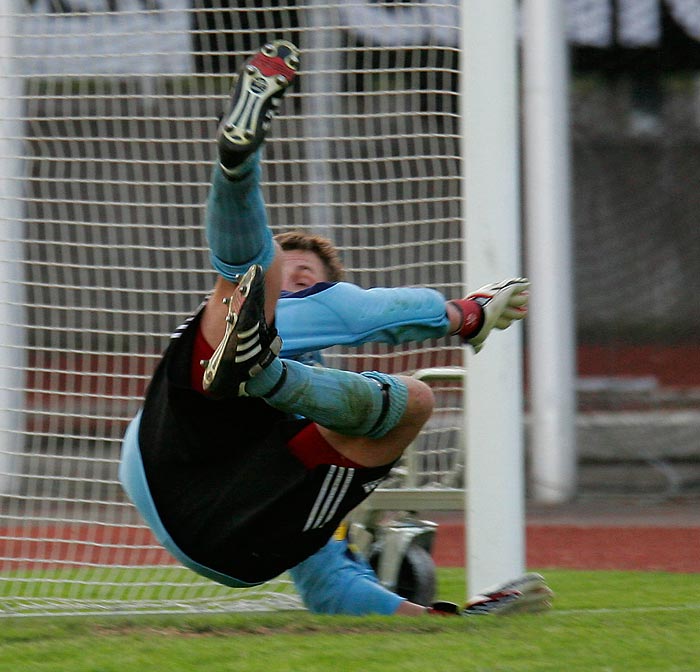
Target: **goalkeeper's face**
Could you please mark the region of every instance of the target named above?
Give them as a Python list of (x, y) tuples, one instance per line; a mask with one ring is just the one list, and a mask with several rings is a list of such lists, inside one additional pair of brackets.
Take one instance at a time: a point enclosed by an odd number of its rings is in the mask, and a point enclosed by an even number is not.
[(324, 263), (318, 255), (311, 251), (305, 250), (283, 250), (282, 254), (283, 266), (283, 276), (282, 287), (283, 291), (296, 292), (308, 288), (319, 282), (328, 281), (328, 276)]

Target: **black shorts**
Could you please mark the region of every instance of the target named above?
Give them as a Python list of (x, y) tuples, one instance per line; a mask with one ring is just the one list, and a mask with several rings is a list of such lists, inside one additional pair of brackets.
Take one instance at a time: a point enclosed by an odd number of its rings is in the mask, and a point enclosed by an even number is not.
[(189, 369), (194, 335), (200, 315), (196, 316), (187, 324), (167, 350), (148, 388), (139, 434), (139, 444), (149, 489), (164, 527), (181, 550), (198, 563), (239, 580), (254, 583), (271, 579), (307, 558), (326, 543), (344, 517), (373, 491), (393, 466), (366, 468), (339, 460), (339, 464), (319, 464), (310, 468), (294, 455), (287, 444), (295, 437), (297, 446), (322, 441), (317, 432), (307, 430), (310, 421), (285, 415), (258, 399), (242, 397), (214, 400), (190, 388)]

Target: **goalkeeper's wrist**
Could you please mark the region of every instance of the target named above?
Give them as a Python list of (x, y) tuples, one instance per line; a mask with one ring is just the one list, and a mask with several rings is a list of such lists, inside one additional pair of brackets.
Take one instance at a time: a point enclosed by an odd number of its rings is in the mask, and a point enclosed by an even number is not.
[(458, 335), (464, 340), (474, 337), (481, 329), (485, 320), (484, 308), (475, 300), (468, 298), (454, 300), (448, 301), (448, 317), (450, 313), (450, 308), (454, 308), (455, 319), (450, 319), (450, 335)]

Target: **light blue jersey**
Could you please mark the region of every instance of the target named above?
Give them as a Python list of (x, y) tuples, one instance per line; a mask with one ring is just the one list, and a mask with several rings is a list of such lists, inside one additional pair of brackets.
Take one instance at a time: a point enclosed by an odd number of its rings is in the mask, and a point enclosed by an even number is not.
[(394, 345), (446, 336), (449, 324), (445, 307), (445, 298), (435, 290), (427, 288), (383, 288), (363, 289), (348, 282), (319, 283), (303, 291), (283, 294), (277, 304), (276, 325), (283, 341), (282, 357), (292, 357), (338, 345), (355, 347), (369, 342), (380, 342)]
[(372, 614), (383, 615), (393, 615), (405, 600), (382, 586), (368, 562), (350, 549), (347, 540), (331, 538), (325, 546), (290, 571), (296, 587), (308, 609), (314, 613), (323, 614), (363, 616)]

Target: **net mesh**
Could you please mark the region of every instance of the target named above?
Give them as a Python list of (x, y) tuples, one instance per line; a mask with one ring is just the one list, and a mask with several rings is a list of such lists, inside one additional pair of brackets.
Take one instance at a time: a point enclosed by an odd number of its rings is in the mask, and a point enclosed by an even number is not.
[[(459, 282), (459, 220), (453, 49), (408, 42), (398, 51), (366, 43), (349, 29), (343, 3), (297, 6), (266, 2), (144, 2), (96, 3), (95, 11), (81, 12), (82, 3), (16, 3), (9, 35), (15, 58), (13, 123), (5, 138), (17, 220), (4, 216), (13, 233), (4, 244), (5, 282), (17, 295), (4, 305), (12, 333), (3, 362), (6, 422), (2, 432), (1, 614), (118, 613), (182, 610), (198, 611), (298, 607), (300, 602), (285, 577), (257, 589), (231, 591), (177, 567), (153, 539), (118, 486), (117, 469), (121, 439), (171, 330), (196, 307), (213, 282), (201, 221), (215, 149), (213, 135), (228, 94), (231, 73), (252, 50), (274, 36), (294, 40), (307, 55), (300, 84), (289, 92), (265, 152), (264, 187), (272, 229), (312, 228), (333, 238), (341, 248), (350, 279), (362, 285), (428, 284), (454, 295)], [(456, 351), (432, 342), (419, 349), (370, 348), (354, 354), (331, 352), (330, 363), (353, 368), (412, 369), (424, 362), (448, 363)], [(447, 467), (435, 464), (436, 479)]]

